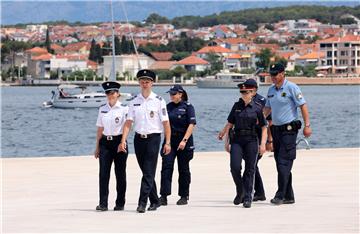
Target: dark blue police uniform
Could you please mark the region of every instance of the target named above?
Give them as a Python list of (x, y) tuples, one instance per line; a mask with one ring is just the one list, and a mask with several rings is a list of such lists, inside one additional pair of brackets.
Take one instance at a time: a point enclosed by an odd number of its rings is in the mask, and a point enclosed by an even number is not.
[[(171, 152), (167, 155), (162, 155), (161, 187), (160, 192), (162, 198), (164, 199), (171, 194), (171, 187), (175, 158), (177, 158), (179, 177), (178, 183), (179, 183), (178, 195), (182, 198), (188, 199), (189, 193), (189, 188), (191, 181), (191, 176), (189, 164), (190, 160), (193, 158), (194, 148), (193, 136), (191, 135), (186, 141), (186, 147), (182, 150), (178, 150), (178, 146), (184, 138), (184, 136), (190, 124), (196, 124), (195, 111), (193, 105), (186, 101), (181, 101), (178, 103), (171, 102), (167, 104), (167, 108), (171, 129)], [(183, 92), (181, 85), (177, 85), (172, 87), (169, 92)]]
[[(261, 154), (258, 154), (258, 158), (256, 164), (256, 168), (254, 186), (254, 198), (261, 200), (265, 200), (265, 192), (261, 176), (258, 165), (259, 160), (263, 157), (262, 156)], [(263, 108), (265, 105), (266, 101), (265, 97), (264, 97), (257, 93), (253, 98), (253, 101)], [(260, 126), (257, 126), (257, 132), (259, 141), (259, 145), (260, 145), (262, 136), (262, 130)], [(266, 119), (269, 120), (269, 118)]]
[[(237, 196), (244, 198), (244, 202), (252, 202), (252, 194), (254, 181), (254, 177), (258, 151), (259, 143), (256, 127), (258, 124), (261, 128), (267, 124), (263, 114), (261, 106), (252, 101), (247, 106), (241, 98), (239, 101), (235, 103), (228, 117), (228, 122), (234, 125), (234, 137), (231, 144), (230, 156), (230, 161), (231, 173), (236, 186)], [(242, 178), (241, 176), (241, 168), (242, 158), (245, 162), (245, 170)]]

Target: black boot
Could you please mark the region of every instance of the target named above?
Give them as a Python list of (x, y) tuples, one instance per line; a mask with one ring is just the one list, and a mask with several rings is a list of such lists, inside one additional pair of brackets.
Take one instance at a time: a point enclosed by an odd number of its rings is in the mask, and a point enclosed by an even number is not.
[(158, 209), (156, 208), (158, 208), (162, 205), (159, 203), (155, 203), (157, 204), (150, 204), (149, 209), (148, 207), (148, 211), (154, 211)]
[(161, 196), (159, 199), (159, 201), (162, 207), (163, 206), (167, 206), (168, 205), (167, 198), (166, 196)]
[(107, 211), (108, 209), (109, 208), (101, 205), (98, 205), (96, 208), (97, 211)]
[(252, 207), (251, 206), (251, 201), (244, 201), (243, 206), (243, 207), (248, 208)]
[(240, 195), (236, 195), (236, 196), (233, 201), (234, 205), (238, 205), (242, 203), (243, 203), (243, 199)]
[(140, 213), (145, 213), (145, 209), (146, 210), (144, 206), (140, 206), (140, 204), (137, 208), (137, 212)]
[(177, 202), (176, 204), (179, 205), (187, 205), (188, 203), (188, 197), (181, 197)]

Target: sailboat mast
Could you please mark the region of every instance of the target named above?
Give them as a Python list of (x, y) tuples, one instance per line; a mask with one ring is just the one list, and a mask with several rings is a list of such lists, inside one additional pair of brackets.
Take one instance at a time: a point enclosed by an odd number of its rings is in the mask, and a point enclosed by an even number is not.
[(114, 25), (114, 21), (113, 10), (112, 1), (110, 1), (111, 19), (112, 37), (112, 64), (111, 71), (109, 79), (111, 81), (116, 81), (115, 64), (115, 38)]

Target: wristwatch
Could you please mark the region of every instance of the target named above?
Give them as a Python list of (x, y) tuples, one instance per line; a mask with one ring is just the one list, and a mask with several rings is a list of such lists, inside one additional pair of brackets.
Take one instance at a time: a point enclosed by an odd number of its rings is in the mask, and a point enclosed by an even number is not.
[(268, 141), (265, 143), (269, 144), (274, 142), (273, 141)]
[(186, 143), (188, 139), (185, 138), (181, 141), (184, 141)]

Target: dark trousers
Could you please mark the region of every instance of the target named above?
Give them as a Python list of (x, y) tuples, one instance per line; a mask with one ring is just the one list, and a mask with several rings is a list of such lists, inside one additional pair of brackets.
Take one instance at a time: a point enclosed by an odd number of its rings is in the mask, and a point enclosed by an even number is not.
[[(234, 182), (236, 186), (236, 191), (238, 196), (244, 197), (244, 201), (252, 201), (252, 193), (254, 185), (254, 180), (258, 151), (258, 142), (256, 138), (253, 140), (247, 140), (235, 141), (231, 144), (230, 157), (230, 164), (231, 172)], [(242, 165), (241, 164), (243, 158), (245, 162), (245, 169), (242, 177), (241, 175)]]
[(134, 145), (136, 157), (140, 168), (142, 172), (142, 178), (141, 183), (140, 194), (138, 204), (140, 206), (146, 206), (149, 198), (151, 204), (155, 204), (159, 203), (159, 199), (157, 194), (157, 190), (155, 181), (155, 177), (158, 157), (160, 145), (161, 138), (160, 134), (153, 135), (148, 138), (142, 138), (136, 134), (134, 140)]
[(178, 195), (182, 197), (189, 197), (189, 189), (191, 181), (191, 176), (189, 164), (190, 161), (193, 157), (193, 150), (185, 148), (184, 150), (177, 150), (178, 146), (182, 139), (182, 137), (176, 137), (172, 136), (171, 141), (171, 150), (170, 154), (166, 155), (162, 155), (161, 183), (160, 194), (163, 196), (167, 196), (171, 194), (171, 190), (172, 178), (174, 168), (175, 158), (177, 158), (178, 169), (179, 175), (178, 181), (179, 185)]
[(124, 206), (125, 202), (126, 184), (126, 165), (128, 154), (123, 152), (119, 153), (117, 152), (118, 146), (121, 140), (121, 136), (115, 138), (111, 141), (109, 141), (104, 138), (101, 139), (99, 143), (100, 150), (99, 165), (99, 203), (101, 206), (108, 207), (109, 182), (110, 176), (112, 163), (114, 162), (115, 167), (116, 183), (117, 196), (116, 203), (117, 206)]
[(275, 127), (271, 127), (272, 134), (273, 138), (274, 156), (276, 163), (277, 170), (278, 174), (278, 189), (275, 195), (276, 198), (283, 199), (294, 199), (294, 194), (292, 184), (292, 175), (291, 171), (293, 164), (294, 159), (295, 161), (296, 155), (296, 143), (297, 135), (298, 131), (291, 131), (281, 130)]
[(254, 191), (254, 196), (256, 196), (265, 197), (265, 193), (263, 184), (259, 169), (258, 165), (259, 161), (262, 157), (263, 156), (259, 154), (257, 159), (256, 166), (255, 170), (256, 170), (255, 174)]

